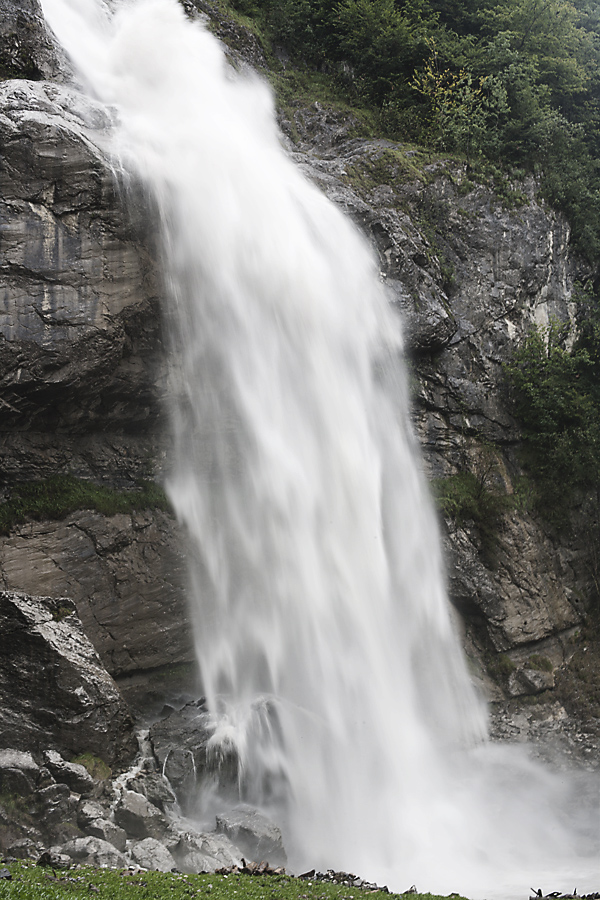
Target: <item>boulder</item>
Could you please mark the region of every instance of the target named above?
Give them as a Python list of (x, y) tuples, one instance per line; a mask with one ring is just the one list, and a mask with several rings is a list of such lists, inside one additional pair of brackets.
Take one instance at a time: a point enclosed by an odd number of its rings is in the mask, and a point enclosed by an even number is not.
[(213, 731), (208, 713), (202, 699), (188, 704), (180, 710), (175, 710), (165, 718), (151, 726), (149, 733), (151, 744), (161, 772), (165, 775), (176, 794), (184, 814), (191, 812), (194, 807), (199, 786), (197, 775), (208, 772), (207, 745)]
[(152, 837), (158, 838), (164, 834), (168, 825), (167, 820), (157, 807), (148, 801), (144, 796), (133, 791), (125, 790), (122, 795), (114, 811), (115, 822), (125, 830), (130, 837), (141, 839)]
[(64, 853), (69, 855), (74, 860), (83, 864), (101, 867), (124, 867), (127, 862), (125, 856), (110, 843), (96, 837), (84, 837), (72, 840), (66, 843), (62, 849)]
[(0, 746), (41, 751), (53, 746), (65, 754), (73, 756), (91, 750), (111, 766), (131, 760), (137, 749), (131, 718), (115, 684), (102, 665), (96, 652), (84, 632), (70, 600), (35, 597), (0, 590), (0, 707)]
[(275, 866), (284, 865), (287, 861), (282, 839), (281, 830), (267, 817), (251, 806), (245, 805), (240, 805), (230, 811), (216, 816), (216, 832), (226, 835), (242, 852), (245, 857), (257, 861), (266, 861)]
[(43, 756), (46, 767), (57, 782), (65, 784), (74, 792), (81, 794), (89, 793), (92, 789), (94, 785), (94, 781), (92, 777), (82, 765), (65, 761), (57, 751), (50, 750), (44, 752)]
[(37, 865), (54, 869), (69, 868), (72, 863), (71, 857), (67, 854), (63, 853), (61, 847), (52, 847), (43, 851), (37, 860)]
[(149, 837), (139, 842), (132, 844), (130, 848), (130, 854), (134, 861), (143, 868), (165, 872), (169, 872), (177, 869), (176, 863), (173, 857), (163, 844), (154, 838)]
[(120, 827), (108, 818), (109, 814), (107, 810), (98, 803), (91, 801), (83, 801), (79, 807), (77, 815), (77, 825), (88, 835), (100, 838), (116, 847), (119, 851), (124, 852), (126, 848), (127, 835), (124, 829)]
[(55, 784), (37, 792), (36, 797), (39, 809), (40, 822), (46, 830), (55, 832), (57, 827), (62, 828), (67, 822), (75, 826), (77, 810), (77, 798), (70, 791), (66, 784)]
[(171, 812), (177, 804), (177, 799), (166, 778), (160, 775), (152, 773), (140, 774), (126, 783), (129, 789), (145, 796), (147, 800), (163, 812)]
[(15, 794), (23, 796), (33, 793), (41, 773), (40, 767), (35, 762), (31, 754), (32, 753), (10, 749), (0, 750), (0, 794)]
[(239, 850), (225, 835), (201, 833), (181, 828), (173, 824), (169, 831), (167, 846), (175, 860), (180, 871), (188, 873), (211, 873), (223, 868), (242, 867), (242, 856)]

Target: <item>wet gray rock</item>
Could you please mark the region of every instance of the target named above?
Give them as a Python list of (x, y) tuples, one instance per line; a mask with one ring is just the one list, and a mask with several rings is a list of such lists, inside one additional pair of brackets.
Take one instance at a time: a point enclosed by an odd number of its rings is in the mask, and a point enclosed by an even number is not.
[(136, 843), (132, 844), (129, 851), (132, 858), (136, 863), (144, 868), (165, 872), (169, 872), (177, 869), (176, 863), (172, 855), (161, 842), (150, 837)]
[(41, 751), (53, 746), (62, 753), (73, 756), (91, 750), (110, 765), (132, 758), (137, 748), (132, 731), (133, 723), (114, 682), (103, 667), (97, 654), (84, 633), (72, 603), (65, 599), (58, 600), (0, 591), (0, 697), (0, 746)]
[[(209, 716), (202, 701), (186, 704), (181, 710), (175, 710), (167, 717), (151, 726), (149, 736), (160, 771), (165, 775), (176, 794), (183, 813), (188, 814), (193, 811), (198, 792), (201, 788), (202, 778), (211, 778), (210, 765), (207, 755), (207, 744), (213, 732)], [(227, 765), (222, 770), (227, 777)], [(233, 760), (232, 773), (236, 766)]]
[(114, 811), (115, 822), (125, 830), (130, 837), (141, 839), (148, 837), (158, 838), (164, 834), (168, 824), (166, 819), (159, 809), (147, 800), (144, 796), (133, 791), (125, 790), (122, 795)]
[(33, 793), (40, 778), (41, 770), (29, 752), (10, 749), (0, 750), (0, 794), (15, 794), (21, 796), (26, 796)]
[(92, 777), (82, 765), (65, 761), (57, 751), (48, 750), (43, 752), (43, 757), (45, 765), (55, 780), (68, 786), (71, 791), (81, 794), (89, 793), (94, 786), (94, 781)]
[(281, 830), (267, 817), (251, 806), (245, 805), (240, 805), (226, 813), (216, 815), (216, 832), (226, 835), (241, 850), (245, 857), (257, 861), (266, 861), (275, 866), (283, 865), (288, 861), (283, 844)]
[(0, 75), (13, 78), (42, 79), (63, 81), (70, 78), (72, 69), (54, 36), (46, 27), (42, 11), (37, 0), (0, 0)]
[(127, 863), (126, 857), (111, 844), (97, 837), (82, 837), (67, 842), (62, 848), (63, 852), (77, 862), (98, 867), (124, 867)]
[(78, 807), (77, 818), (77, 824), (85, 834), (99, 838), (111, 844), (122, 853), (126, 850), (127, 835), (124, 829), (120, 827), (108, 818), (108, 811), (98, 803), (91, 801), (85, 801)]
[(160, 775), (151, 773), (137, 776), (127, 782), (127, 785), (129, 789), (142, 795), (152, 804), (162, 811), (167, 813), (173, 811), (177, 803), (177, 799), (166, 778)]
[(224, 835), (199, 833), (172, 825), (167, 845), (180, 871), (187, 873), (211, 873), (223, 868), (242, 865), (242, 857), (239, 849)]
[(0, 222), (3, 226), (3, 262), (0, 271), (0, 292), (3, 297), (3, 314), (0, 318), (0, 382), (3, 392), (3, 430), (89, 432), (101, 423), (104, 430), (135, 432), (153, 427), (161, 416), (160, 389), (156, 383), (159, 348), (156, 290), (153, 267), (140, 235), (118, 197), (114, 169), (100, 146), (111, 122), (105, 109), (69, 87), (43, 82), (0, 82), (0, 137), (4, 150), (4, 163), (0, 178)]

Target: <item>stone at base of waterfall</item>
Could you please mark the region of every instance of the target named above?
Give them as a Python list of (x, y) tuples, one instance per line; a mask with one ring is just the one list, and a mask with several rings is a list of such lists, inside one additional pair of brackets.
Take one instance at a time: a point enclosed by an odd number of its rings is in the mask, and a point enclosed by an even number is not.
[(237, 866), (242, 867), (242, 856), (239, 849), (225, 835), (212, 833), (208, 834), (182, 829), (172, 824), (167, 846), (175, 860), (179, 870), (185, 873), (213, 873), (219, 869)]
[(247, 857), (257, 861), (265, 860), (274, 865), (283, 865), (287, 862), (287, 858), (282, 839), (282, 835), (279, 827), (263, 814), (251, 806), (245, 805), (239, 805), (229, 812), (221, 814), (216, 817), (216, 832), (226, 835)]
[(144, 796), (133, 791), (125, 790), (114, 812), (115, 823), (125, 830), (130, 837), (140, 839), (149, 837), (158, 838), (162, 837), (167, 830), (168, 824), (167, 820), (157, 807), (152, 804)]
[(80, 804), (77, 816), (77, 824), (87, 835), (100, 838), (113, 845), (118, 851), (125, 852), (127, 837), (125, 830), (107, 818), (107, 811), (98, 803), (86, 800)]
[(62, 852), (68, 854), (74, 861), (97, 867), (125, 867), (127, 863), (126, 857), (111, 844), (97, 837), (89, 836), (68, 841), (62, 848)]
[(79, 764), (68, 762), (56, 751), (49, 750), (43, 753), (44, 762), (46, 767), (57, 782), (65, 784), (75, 793), (84, 794), (89, 793), (92, 789), (94, 785), (94, 780), (85, 767)]
[(130, 844), (129, 852), (133, 860), (139, 865), (144, 868), (164, 872), (170, 872), (178, 868), (175, 860), (167, 848), (159, 841), (153, 838), (147, 838), (139, 842)]
[(127, 783), (127, 788), (146, 797), (149, 802), (158, 808), (163, 812), (171, 812), (176, 807), (177, 799), (166, 778), (157, 774), (150, 773), (148, 774), (141, 774), (131, 779)]

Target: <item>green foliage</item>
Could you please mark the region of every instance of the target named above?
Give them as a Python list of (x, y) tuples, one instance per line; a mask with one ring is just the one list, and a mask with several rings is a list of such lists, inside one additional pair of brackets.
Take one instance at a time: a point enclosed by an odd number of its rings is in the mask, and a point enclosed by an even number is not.
[(571, 348), (567, 343), (571, 328), (567, 325), (554, 323), (548, 327), (533, 329), (518, 348), (506, 370), (511, 391), (514, 412), (522, 428), (523, 450), (522, 461), (536, 488), (535, 503), (548, 518), (560, 525), (576, 490), (596, 488), (600, 481), (600, 325), (598, 321), (588, 320), (579, 339)]
[(512, 660), (504, 654), (489, 655), (486, 661), (486, 668), (490, 676), (497, 682), (501, 684), (507, 684), (510, 675), (516, 670), (516, 666)]
[(161, 487), (152, 482), (140, 482), (134, 491), (118, 491), (67, 475), (57, 475), (42, 481), (17, 484), (11, 487), (10, 497), (0, 505), (0, 534), (8, 534), (12, 528), (29, 520), (62, 519), (76, 510), (92, 509), (108, 516), (151, 508), (167, 511), (170, 505)]
[(462, 67), (457, 73), (440, 67), (437, 54), (433, 54), (423, 69), (415, 73), (410, 86), (424, 97), (429, 105), (429, 125), (427, 131), (429, 141), (446, 150), (454, 150), (465, 155), (469, 167), (474, 157), (480, 156), (489, 140), (490, 124), (507, 111), (507, 99), (506, 90), (499, 78), (493, 75), (476, 76)]
[(501, 168), (507, 166), (538, 174), (545, 199), (569, 217), (575, 246), (595, 265), (600, 255), (600, 10), (588, 0), (483, 0), (461, 3), (456, 0), (228, 0), (229, 5), (255, 21), (266, 41), (286, 50), (296, 65), (306, 65), (326, 76), (335, 90), (370, 108), (384, 134), (465, 156), (468, 166), (484, 160)]
[(536, 654), (532, 654), (527, 661), (527, 666), (531, 669), (546, 672), (552, 672), (554, 669), (552, 662), (546, 657)]
[(95, 780), (106, 780), (110, 778), (112, 774), (110, 767), (101, 759), (90, 752), (85, 752), (72, 759), (71, 762), (77, 764), (82, 765)]
[[(11, 881), (0, 881), (0, 900), (78, 900), (93, 893), (100, 900), (189, 900), (190, 895), (200, 898), (209, 897), (213, 900), (230, 900), (235, 894), (236, 900), (265, 900), (272, 898), (279, 900), (356, 900), (363, 892), (350, 886), (307, 881), (288, 876), (210, 875), (188, 875), (150, 871), (134, 874), (126, 870), (96, 869), (78, 866), (67, 870), (54, 871), (25, 863), (9, 863), (7, 867), (13, 876)], [(431, 894), (410, 894), (414, 900), (442, 900)], [(452, 894), (453, 900), (462, 900), (458, 894)], [(391, 900), (402, 895), (390, 894)]]
[(480, 538), (483, 552), (488, 564), (493, 564), (495, 548), (502, 515), (512, 506), (511, 497), (499, 490), (489, 482), (490, 469), (480, 472), (464, 471), (448, 477), (434, 480), (432, 486), (434, 496), (443, 515), (453, 520), (460, 528), (470, 523), (475, 526)]

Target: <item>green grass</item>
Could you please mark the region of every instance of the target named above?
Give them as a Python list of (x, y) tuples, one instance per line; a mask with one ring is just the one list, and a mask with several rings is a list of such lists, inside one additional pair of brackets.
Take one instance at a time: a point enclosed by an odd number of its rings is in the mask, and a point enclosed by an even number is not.
[(10, 497), (0, 505), (0, 534), (8, 534), (16, 526), (31, 520), (62, 519), (76, 510), (91, 509), (108, 516), (144, 509), (160, 509), (168, 512), (170, 507), (166, 496), (161, 487), (151, 482), (139, 482), (136, 489), (128, 491), (119, 491), (68, 475), (57, 475), (42, 481), (15, 484), (11, 489)]
[[(0, 900), (80, 900), (85, 897), (95, 896), (99, 900), (184, 900), (194, 897), (215, 900), (302, 900), (354, 900), (368, 893), (347, 885), (305, 881), (288, 876), (210, 875), (187, 875), (152, 872), (131, 873), (127, 870), (94, 869), (89, 867), (78, 867), (56, 872), (30, 864), (17, 862), (7, 865), (13, 877), (11, 881), (0, 881)], [(411, 900), (436, 900), (436, 894), (411, 894)], [(462, 900), (457, 895), (452, 894), (453, 900)], [(389, 894), (391, 898), (400, 896)]]

